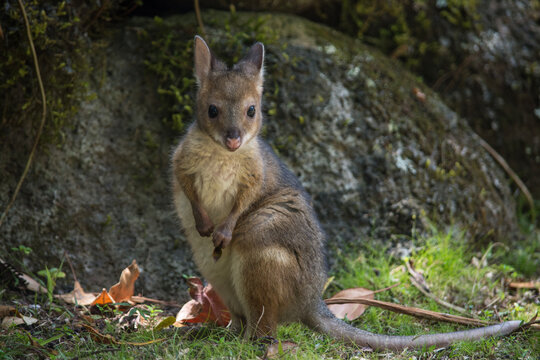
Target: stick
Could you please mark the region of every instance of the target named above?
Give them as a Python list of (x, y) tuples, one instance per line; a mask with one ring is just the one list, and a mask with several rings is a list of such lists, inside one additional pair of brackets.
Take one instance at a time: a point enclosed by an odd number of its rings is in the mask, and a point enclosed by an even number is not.
[(202, 35), (206, 38), (206, 34), (204, 26), (201, 15), (201, 13), (199, 5), (199, 0), (194, 0), (194, 5), (197, 21), (199, 26), (201, 30)]
[[(395, 312), (426, 319), (468, 325), (483, 326), (497, 324), (496, 322), (491, 322), (483, 320), (464, 317), (431, 311), (418, 308), (410, 307), (392, 303), (364, 298), (346, 299), (348, 298), (340, 298), (338, 299), (328, 299), (324, 300), (326, 304), (333, 304), (356, 303), (378, 307)], [(527, 327), (536, 331), (540, 331), (540, 324), (535, 322), (527, 323)]]
[(326, 304), (356, 303), (378, 307), (395, 312), (428, 319), (448, 322), (469, 325), (485, 326), (491, 324), (490, 322), (482, 320), (467, 318), (465, 317), (436, 312), (413, 307), (409, 307), (397, 304), (364, 298), (348, 299), (341, 298), (343, 299), (325, 299)]
[(68, 254), (67, 251), (64, 251), (64, 255), (67, 261), (73, 275), (75, 283), (76, 282), (78, 282), (75, 271)]
[(479, 136), (476, 137), (481, 146), (494, 158), (513, 180), (526, 198), (529, 204), (533, 217), (535, 216), (535, 212), (534, 203), (532, 196), (530, 192), (526, 186), (519, 177), (510, 167), (503, 157), (484, 140)]
[(37, 56), (33, 41), (29, 22), (22, 0), (18, 0), (19, 6), (23, 15), (27, 36), (30, 46), (33, 58), (36, 74), (38, 80), (42, 102), (42, 112), (41, 123), (32, 149), (26, 164), (26, 166), (9, 203), (0, 218), (0, 226), (1, 226), (8, 212), (12, 206), (16, 198), (30, 167), (45, 124), (47, 108), (45, 91), (41, 77), (39, 65)]
[(440, 299), (430, 292), (428, 286), (422, 286), (416, 279), (417, 276), (423, 279), (422, 275), (417, 272), (413, 268), (410, 259), (406, 264), (408, 271), (411, 274), (410, 279), (411, 283), (423, 294), (442, 306), (453, 310), (460, 313), (465, 314), (467, 313), (466, 309), (452, 304), (441, 299)]

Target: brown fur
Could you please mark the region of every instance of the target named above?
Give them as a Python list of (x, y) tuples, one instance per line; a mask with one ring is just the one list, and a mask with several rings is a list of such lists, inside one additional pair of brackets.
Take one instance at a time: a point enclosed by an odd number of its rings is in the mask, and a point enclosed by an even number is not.
[[(518, 325), (511, 323), (491, 329), (486, 328), (442, 335), (438, 334), (415, 337), (394, 337), (372, 334), (352, 327), (334, 317), (328, 310), (320, 298), (326, 277), (324, 261), (324, 245), (325, 237), (312, 208), (310, 199), (295, 176), (284, 166), (270, 148), (258, 135), (262, 122), (261, 115), (264, 47), (259, 43), (255, 44), (245, 58), (230, 70), (214, 57), (202, 38), (195, 37), (195, 72), (199, 86), (197, 98), (197, 118), (178, 146), (173, 156), (173, 185), (175, 204), (197, 265), (203, 275), (215, 288), (231, 311), (233, 329), (245, 332), (246, 337), (274, 335), (278, 324), (299, 320), (316, 330), (359, 345), (395, 349), (447, 344), (452, 341), (490, 335), (507, 333)], [(209, 106), (217, 107), (218, 116), (210, 117)], [(232, 151), (229, 142), (232, 137), (240, 146)], [(256, 111), (253, 117), (247, 115), (250, 106), (254, 106)]]

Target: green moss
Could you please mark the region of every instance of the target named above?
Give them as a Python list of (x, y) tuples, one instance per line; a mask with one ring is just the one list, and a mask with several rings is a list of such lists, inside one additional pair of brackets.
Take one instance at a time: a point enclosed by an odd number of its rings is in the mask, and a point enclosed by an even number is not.
[[(42, 143), (63, 144), (64, 129), (72, 124), (72, 118), (78, 110), (78, 104), (83, 100), (91, 100), (93, 96), (87, 94), (88, 84), (86, 80), (91, 68), (86, 55), (92, 45), (91, 36), (101, 30), (103, 26), (102, 20), (125, 10), (120, 0), (114, 0), (100, 3), (93, 3), (50, 0), (44, 1), (31, 0), (23, 2), (28, 18), (47, 99), (47, 112), (46, 127), (42, 137)], [(4, 35), (0, 42), (0, 50), (7, 55), (0, 59), (0, 104), (1, 112), (0, 130), (25, 127), (30, 123), (32, 128), (37, 128), (41, 115), (41, 99), (33, 60), (21, 10), (16, 0), (6, 0), (3, 5), (3, 10), (0, 14), (0, 22)]]
[[(195, 79), (193, 75), (193, 36), (186, 37), (186, 33), (195, 35), (198, 31), (195, 23), (186, 23), (184, 28), (178, 28), (175, 23), (156, 17), (152, 28), (140, 34), (144, 39), (150, 41), (151, 49), (147, 53), (145, 61), (147, 68), (158, 80), (157, 93), (161, 96), (162, 111), (165, 115), (163, 122), (176, 133), (181, 133), (187, 124), (191, 122), (195, 106)], [(246, 52), (249, 46), (258, 41), (262, 42), (267, 46), (276, 44), (278, 39), (277, 32), (266, 24), (265, 16), (257, 15), (249, 18), (237, 16), (234, 8), (224, 17), (223, 13), (205, 12), (203, 17), (208, 33), (205, 40), (209, 42), (209, 45), (219, 58), (231, 65), (241, 59)], [(272, 51), (266, 51), (266, 67), (269, 72), (273, 71)], [(277, 90), (272, 89), (266, 93), (277, 95)], [(226, 29), (218, 34), (212, 29)]]
[(442, 46), (438, 37), (442, 29), (453, 27), (465, 31), (480, 28), (479, 22), (478, 1), (456, 0), (440, 0), (436, 2), (429, 2), (424, 0), (398, 1), (357, 0), (343, 2), (340, 29), (380, 49), (386, 54), (402, 60), (410, 70), (428, 77), (433, 81), (442, 74), (433, 74), (441, 69), (450, 69), (461, 61), (458, 54), (451, 54)]

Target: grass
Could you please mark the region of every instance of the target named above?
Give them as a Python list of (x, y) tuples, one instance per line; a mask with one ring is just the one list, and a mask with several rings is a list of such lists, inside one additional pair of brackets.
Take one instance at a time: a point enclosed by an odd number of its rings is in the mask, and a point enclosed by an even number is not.
[[(11, 359), (26, 357), (115, 359), (245, 359), (264, 358), (268, 347), (269, 339), (252, 342), (243, 340), (233, 335), (226, 329), (208, 326), (189, 336), (185, 336), (183, 328), (172, 328), (156, 331), (149, 327), (133, 328), (135, 316), (123, 316), (117, 311), (107, 315), (86, 312), (68, 305), (48, 301), (47, 295), (34, 295), (30, 298), (4, 290), (0, 294), (0, 304), (15, 305), (21, 313), (38, 319), (37, 324), (16, 326), (0, 330), (0, 358)], [(504, 283), (508, 280), (524, 280), (538, 277), (538, 268), (526, 278), (514, 267), (508, 264), (508, 250), (498, 245), (478, 251), (470, 249), (460, 232), (451, 230), (413, 240), (415, 250), (410, 255), (417, 270), (421, 271), (435, 296), (467, 309), (469, 313), (486, 320), (509, 319), (530, 320), (538, 310), (538, 290), (510, 290)], [(356, 347), (346, 345), (316, 333), (297, 323), (279, 327), (277, 339), (291, 341), (297, 344), (293, 354), (283, 350), (279, 358), (310, 359), (378, 359), (382, 357), (401, 359), (421, 358), (522, 359), (540, 359), (539, 333), (530, 331), (502, 338), (471, 342), (462, 342), (436, 352), (408, 351), (397, 354), (370, 353)], [(453, 313), (423, 295), (410, 283), (403, 259), (392, 257), (386, 249), (372, 248), (359, 252), (346, 252), (352, 255), (343, 259), (342, 268), (333, 274), (335, 278), (325, 292), (325, 298), (342, 289), (353, 287), (380, 289), (399, 282), (400, 286), (376, 295), (377, 299), (436, 311)], [(370, 307), (353, 325), (373, 332), (397, 335), (404, 335), (461, 330), (463, 326), (422, 320)], [(164, 307), (162, 314), (157, 308), (144, 305), (150, 322), (155, 316), (174, 315), (178, 309)], [(535, 249), (538, 231), (533, 231), (519, 247), (525, 255), (528, 249)], [(107, 337), (95, 338), (79, 324), (86, 321)], [(157, 339), (164, 340), (146, 345), (133, 345), (128, 343), (143, 343)], [(534, 252), (525, 260), (535, 264)], [(115, 343), (106, 344), (107, 339)]]

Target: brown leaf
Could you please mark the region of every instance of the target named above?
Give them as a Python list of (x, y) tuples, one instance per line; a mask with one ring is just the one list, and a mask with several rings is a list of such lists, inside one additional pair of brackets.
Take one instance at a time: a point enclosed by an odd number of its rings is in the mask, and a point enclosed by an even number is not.
[(46, 288), (41, 285), (35, 280), (29, 276), (25, 274), (22, 274), (21, 278), (26, 282), (26, 288), (31, 291), (36, 292), (42, 293), (46, 294), (48, 292)]
[(295, 355), (299, 344), (289, 341), (277, 341), (272, 344), (268, 347), (264, 359), (274, 359), (279, 358), (285, 355)]
[(20, 325), (25, 323), (25, 322), (22, 318), (14, 316), (9, 316), (3, 318), (1, 325), (2, 328), (6, 329), (14, 325)]
[(76, 304), (86, 306), (92, 304), (96, 298), (96, 294), (92, 293), (86, 293), (83, 289), (81, 285), (78, 281), (75, 281), (74, 288), (70, 293), (58, 295), (54, 296), (68, 303), (72, 304)]
[(0, 318), (3, 318), (12, 315), (14, 315), (17, 311), (15, 307), (7, 305), (0, 305)]
[[(366, 305), (355, 303), (347, 303), (343, 304), (333, 304), (327, 305), (329, 309), (336, 317), (340, 319), (344, 319), (345, 317), (349, 320), (354, 320), (361, 316), (367, 307)], [(359, 298), (370, 299), (374, 299), (374, 291), (363, 288), (351, 288), (339, 292), (328, 300), (333, 300), (346, 298), (347, 299), (354, 299)]]
[(214, 322), (220, 326), (227, 326), (230, 321), (230, 314), (227, 308), (217, 293), (209, 283), (206, 287), (204, 287), (201, 280), (195, 277), (187, 279), (187, 281), (190, 287), (189, 293), (193, 300), (188, 301), (182, 308), (177, 315), (176, 322), (182, 324), (189, 323)]
[(140, 273), (136, 260), (133, 260), (131, 264), (126, 268), (122, 271), (119, 282), (111, 287), (109, 291), (110, 296), (116, 300), (116, 302), (121, 302), (128, 301), (134, 293), (134, 284)]
[(91, 306), (98, 305), (102, 305), (114, 303), (116, 302), (106, 290), (107, 289), (103, 289), (102, 291), (94, 300), (90, 305)]

